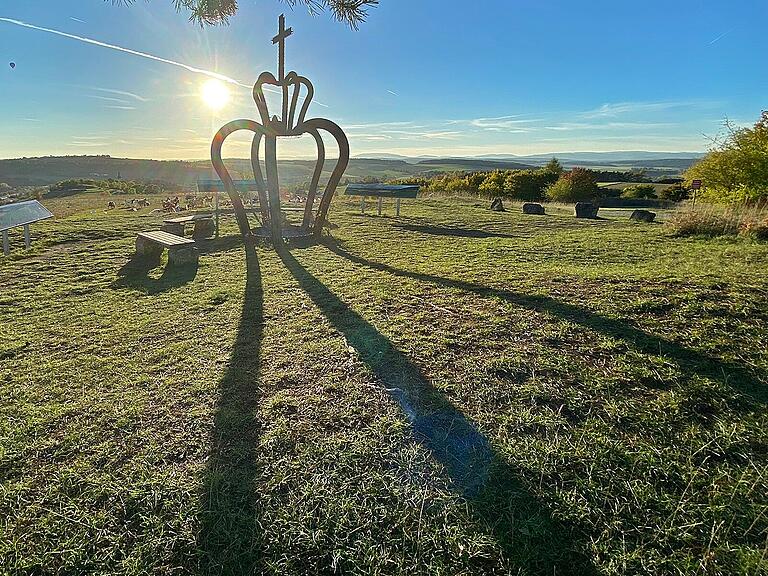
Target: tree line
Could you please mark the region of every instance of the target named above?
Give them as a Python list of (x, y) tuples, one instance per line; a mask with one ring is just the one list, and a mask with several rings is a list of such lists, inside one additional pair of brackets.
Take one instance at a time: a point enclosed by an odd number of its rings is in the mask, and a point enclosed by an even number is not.
[[(548, 164), (538, 169), (499, 170), (464, 173), (459, 172), (440, 174), (429, 177), (403, 178), (389, 181), (394, 184), (418, 184), (424, 192), (456, 194), (475, 194), (491, 197), (497, 197), (527, 202), (551, 201), (556, 202), (596, 201), (605, 196), (620, 194), (628, 198), (642, 198), (678, 201), (687, 197), (687, 188), (681, 184), (675, 183), (657, 193), (655, 186), (641, 183), (649, 180), (641, 173), (629, 173), (597, 171), (579, 167), (566, 171), (557, 159), (553, 158)], [(621, 192), (598, 187), (598, 181), (613, 181), (638, 182)]]

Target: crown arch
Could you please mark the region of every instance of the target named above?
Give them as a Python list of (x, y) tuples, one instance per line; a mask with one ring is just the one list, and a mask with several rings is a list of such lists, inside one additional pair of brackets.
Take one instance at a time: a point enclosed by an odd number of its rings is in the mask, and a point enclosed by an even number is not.
[[(253, 88), (253, 97), (261, 120), (235, 120), (222, 127), (214, 137), (211, 149), (211, 158), (214, 169), (221, 180), (232, 204), (241, 234), (246, 238), (254, 236), (269, 237), (275, 245), (282, 242), (284, 238), (310, 236), (319, 237), (322, 233), (332, 198), (349, 163), (350, 152), (348, 139), (340, 126), (325, 118), (306, 118), (314, 93), (314, 87), (308, 79), (294, 71), (284, 74), (284, 59), (285, 39), (293, 33), (291, 28), (286, 29), (284, 16), (280, 15), (280, 31), (273, 41), (279, 48), (278, 78), (266, 70), (260, 74)], [(298, 225), (287, 223), (281, 204), (277, 154), (277, 138), (308, 135), (314, 139), (317, 153), (315, 166), (301, 213), (301, 221)], [(262, 223), (261, 228), (251, 229), (245, 209), (228, 171), (221, 157), (221, 148), (227, 137), (239, 130), (248, 130), (254, 133), (251, 145), (251, 163), (259, 199), (259, 207)], [(321, 132), (329, 134), (338, 144), (339, 156), (323, 192), (318, 196), (321, 176), (326, 162), (326, 152)], [(274, 86), (282, 95), (281, 115), (271, 115), (264, 91), (266, 86)], [(265, 171), (262, 171), (260, 157), (263, 142)]]

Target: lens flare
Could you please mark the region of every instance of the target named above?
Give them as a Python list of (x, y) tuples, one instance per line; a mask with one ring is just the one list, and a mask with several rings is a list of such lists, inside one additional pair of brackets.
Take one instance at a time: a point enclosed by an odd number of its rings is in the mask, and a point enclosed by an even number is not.
[(230, 101), (230, 91), (227, 85), (221, 81), (216, 79), (209, 79), (201, 86), (201, 98), (208, 107), (214, 110), (220, 110)]

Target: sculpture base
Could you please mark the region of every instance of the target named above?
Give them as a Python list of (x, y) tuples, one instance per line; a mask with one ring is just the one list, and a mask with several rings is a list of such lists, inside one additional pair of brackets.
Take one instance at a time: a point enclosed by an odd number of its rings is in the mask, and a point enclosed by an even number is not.
[[(312, 236), (312, 230), (300, 226), (288, 225), (283, 225), (281, 230), (283, 239), (304, 238)], [(252, 235), (257, 238), (262, 238), (271, 239), (271, 229), (268, 227), (263, 226), (251, 230)]]

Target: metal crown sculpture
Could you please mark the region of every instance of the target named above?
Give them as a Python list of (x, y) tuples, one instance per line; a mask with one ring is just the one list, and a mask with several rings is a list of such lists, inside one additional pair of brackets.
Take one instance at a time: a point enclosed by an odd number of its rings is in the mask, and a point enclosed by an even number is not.
[[(283, 237), (320, 236), (332, 198), (349, 161), (349, 143), (342, 129), (332, 121), (321, 118), (306, 119), (306, 114), (314, 93), (314, 88), (309, 80), (293, 71), (285, 75), (285, 39), (293, 33), (291, 28), (285, 29), (285, 17), (281, 15), (279, 21), (279, 32), (272, 42), (279, 45), (278, 78), (269, 72), (262, 72), (253, 89), (253, 96), (261, 118), (261, 123), (252, 120), (242, 119), (227, 123), (215, 134), (211, 148), (212, 164), (230, 198), (241, 234), (247, 239), (252, 233), (244, 206), (232, 179), (222, 160), (221, 151), (225, 139), (235, 131), (248, 130), (254, 133), (251, 149), (251, 163), (258, 195), (264, 230), (268, 232), (275, 244), (282, 242)], [(301, 226), (290, 226), (283, 231), (277, 163), (277, 137), (300, 136), (305, 134), (311, 135), (316, 143), (318, 156), (305, 203)], [(320, 178), (325, 161), (325, 147), (319, 131), (326, 131), (336, 140), (339, 150), (339, 157), (313, 217), (313, 210)], [(266, 84), (282, 88), (282, 116), (270, 116), (263, 87)], [(262, 138), (265, 142), (266, 185), (261, 171), (259, 152)], [(296, 113), (302, 86), (307, 90), (297, 117)]]

